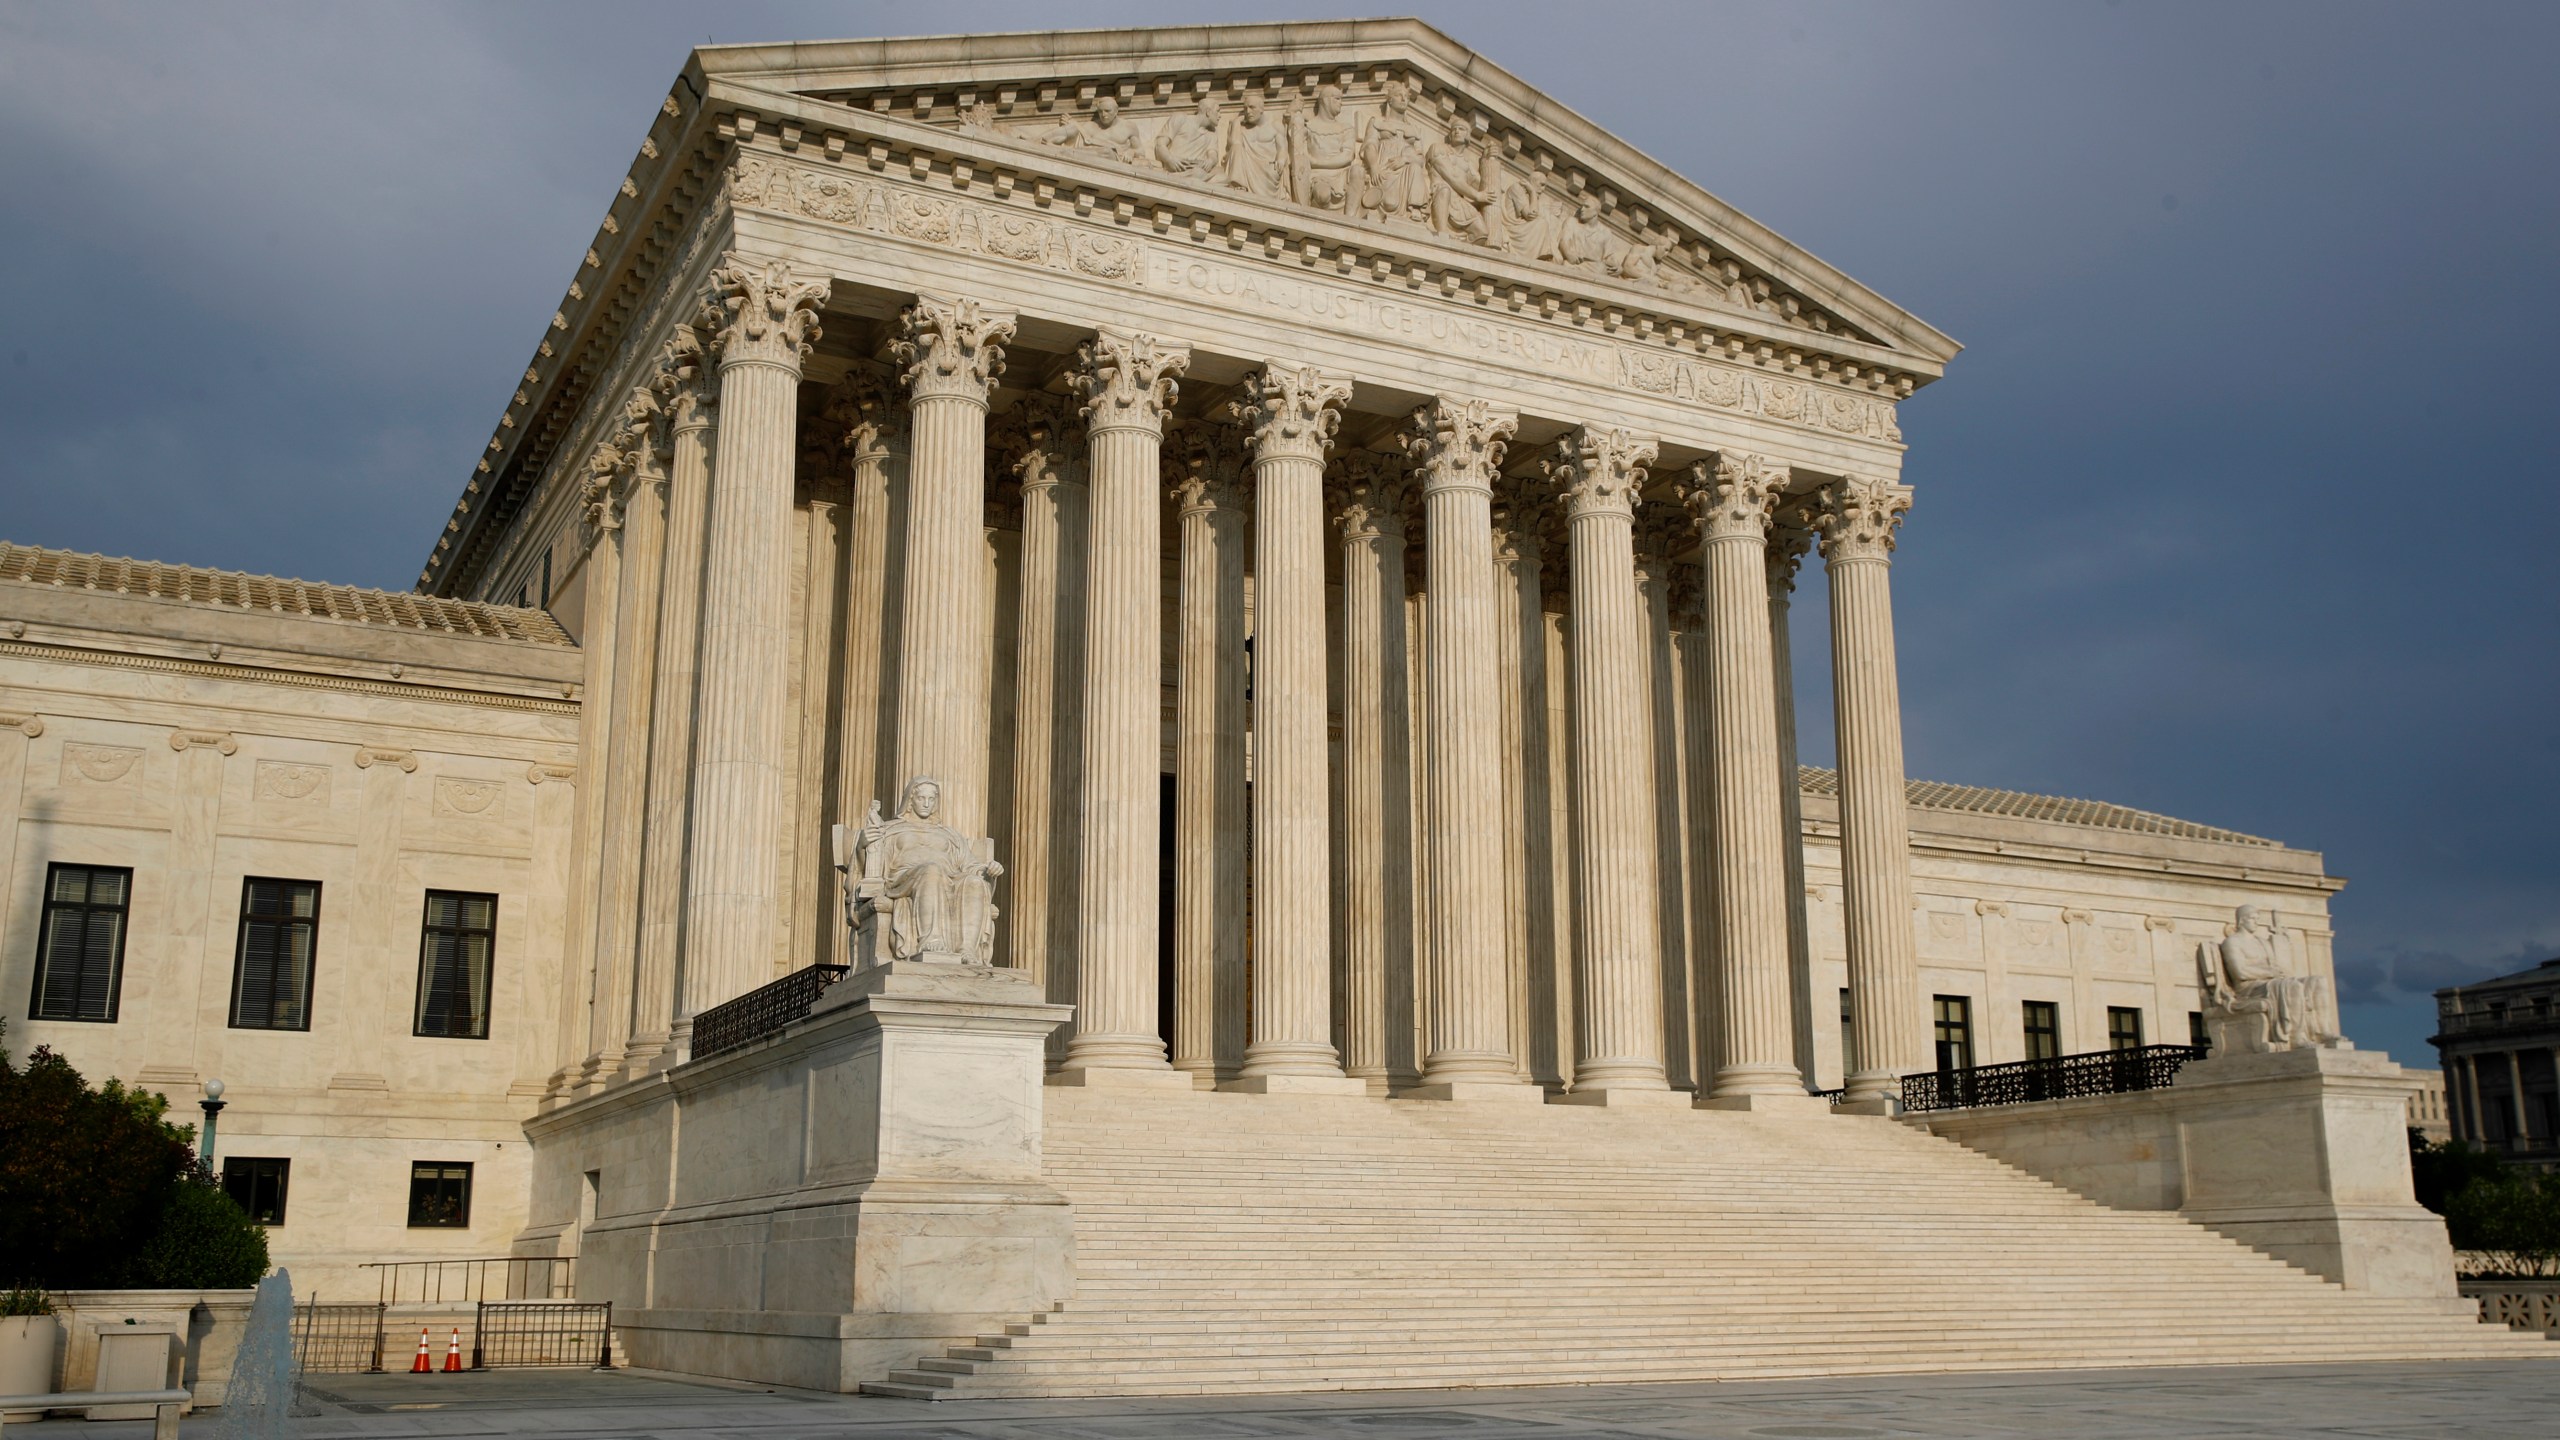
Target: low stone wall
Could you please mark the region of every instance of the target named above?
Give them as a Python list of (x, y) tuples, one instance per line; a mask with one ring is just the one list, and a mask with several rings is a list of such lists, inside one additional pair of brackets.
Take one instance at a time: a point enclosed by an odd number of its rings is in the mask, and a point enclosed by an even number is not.
[(128, 1326), (165, 1327), (184, 1337), (185, 1359), (180, 1383), (193, 1392), (192, 1408), (219, 1406), (226, 1395), (233, 1362), (245, 1333), (254, 1290), (184, 1290), (136, 1289), (55, 1291), (50, 1295), (63, 1333), (57, 1363), (56, 1389), (75, 1392), (95, 1388), (100, 1331)]
[(2130, 1210), (2169, 1210), (2346, 1287), (2386, 1294), (2451, 1298), (2455, 1293), (2452, 1253), (2441, 1220), (2415, 1203), (2406, 1142), (2406, 1103), (2418, 1081), (2383, 1055), (2340, 1049), (2306, 1049), (2194, 1061), (2164, 1090), (1912, 1115), (1911, 1122), (2102, 1204)]
[(2461, 1295), (2478, 1303), (2483, 1323), (2504, 1324), (2519, 1330), (2537, 1331), (2560, 1339), (2560, 1279), (2482, 1279), (2465, 1277), (2458, 1282)]

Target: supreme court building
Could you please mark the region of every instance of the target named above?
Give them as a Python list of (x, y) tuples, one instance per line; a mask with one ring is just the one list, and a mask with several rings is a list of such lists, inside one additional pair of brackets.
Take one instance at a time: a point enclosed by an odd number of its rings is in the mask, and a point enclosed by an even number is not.
[[(1895, 1119), (1906, 1076), (2201, 1040), (2214, 950), (2248, 905), (2309, 1015), (2227, 1093), (2303, 1084), (2395, 1135), (2397, 1067), (2333, 1045), (2327, 876), (2316, 852), (2130, 808), (1907, 777), (1893, 635), (1892, 557), (1930, 512), (1903, 479), (1899, 412), (1957, 353), (1937, 330), (1427, 26), (1375, 21), (702, 48), (685, 61), (573, 272), (410, 595), (0, 546), (0, 990), (11, 1038), (186, 1100), (217, 1073), (231, 1088), (222, 1141), (302, 1290), (369, 1299), (366, 1261), (565, 1255), (644, 1365), (893, 1393), (1027, 1394), (2470, 1353), (2492, 1345), (2418, 1270), (2362, 1269), (2327, 1180), (2205, 1203), (2202, 1123), (2114, 1096), (2044, 1101), (2035, 1137), (1952, 1142)], [(1798, 765), (1789, 599), (1827, 586), (1838, 770)], [(2351, 1221), (2397, 1257), (2426, 1252), (2401, 1162)], [(2144, 1318), (2162, 1289), (2204, 1298), (2199, 1314)]]

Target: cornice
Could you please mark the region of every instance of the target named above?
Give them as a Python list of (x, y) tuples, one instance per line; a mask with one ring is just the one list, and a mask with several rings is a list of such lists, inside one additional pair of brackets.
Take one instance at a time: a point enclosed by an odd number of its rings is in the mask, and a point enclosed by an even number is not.
[(87, 666), (244, 681), (285, 686), (549, 714), (574, 715), (582, 708), (577, 699), (547, 699), (497, 690), (471, 690), (451, 686), (366, 679), (273, 667), (187, 659), (33, 641), (0, 640), (0, 656), (17, 656)]

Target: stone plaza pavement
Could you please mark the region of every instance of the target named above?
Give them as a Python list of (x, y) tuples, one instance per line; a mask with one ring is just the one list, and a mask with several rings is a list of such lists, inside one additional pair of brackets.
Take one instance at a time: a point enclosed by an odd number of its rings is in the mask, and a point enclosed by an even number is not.
[[(309, 1381), (314, 1413), (296, 1423), (303, 1440), (501, 1436), (801, 1440), (1279, 1440), (1289, 1437), (1398, 1437), (1403, 1440), (1723, 1440), (1732, 1437), (1850, 1440), (1854, 1437), (2069, 1437), (2073, 1440), (2255, 1440), (2259, 1437), (2390, 1437), (2395, 1440), (2560, 1436), (2560, 1367), (2535, 1360), (2431, 1365), (2201, 1368), (1915, 1376), (1834, 1380), (1310, 1394), (1221, 1398), (919, 1402), (783, 1391), (635, 1372), (520, 1371), (437, 1377), (324, 1375)], [(10, 1432), (101, 1440), (147, 1435), (149, 1423), (56, 1420)], [(183, 1426), (186, 1436), (220, 1434), (211, 1415)]]

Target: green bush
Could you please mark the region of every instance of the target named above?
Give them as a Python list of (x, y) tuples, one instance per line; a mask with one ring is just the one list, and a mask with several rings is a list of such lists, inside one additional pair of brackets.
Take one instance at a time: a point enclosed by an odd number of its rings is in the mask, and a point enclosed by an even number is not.
[(253, 1284), (268, 1268), (264, 1234), (196, 1166), (193, 1127), (168, 1122), (165, 1096), (125, 1088), (114, 1078), (93, 1089), (63, 1057), (39, 1046), (20, 1067), (0, 1049), (0, 1260), (11, 1282), (55, 1290), (125, 1286), (234, 1287)]
[(152, 1234), (135, 1257), (125, 1284), (150, 1288), (243, 1288), (255, 1285), (270, 1268), (266, 1234), (225, 1191), (204, 1179), (191, 1177), (173, 1187)]
[(2470, 1184), (2452, 1198), (2446, 1216), (2449, 1235), (2457, 1250), (2487, 1252), (2502, 1259), (2496, 1268), (2512, 1274), (2538, 1276), (2560, 1272), (2560, 1175), (2514, 1174)]
[(2496, 1153), (2476, 1148), (2458, 1139), (2439, 1144), (2428, 1143), (2418, 1129), (2409, 1132), (2415, 1197), (2422, 1206), (2441, 1215), (2448, 1214), (2451, 1200), (2473, 1184), (2503, 1179), (2508, 1171), (2505, 1163)]

